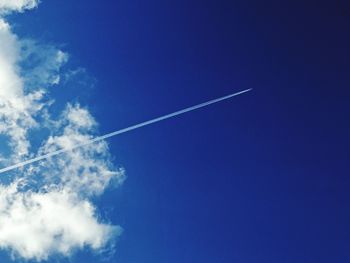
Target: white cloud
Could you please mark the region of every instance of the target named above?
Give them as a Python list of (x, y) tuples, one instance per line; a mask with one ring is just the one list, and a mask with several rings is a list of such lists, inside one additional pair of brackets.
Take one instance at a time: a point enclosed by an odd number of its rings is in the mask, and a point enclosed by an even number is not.
[(11, 250), (15, 258), (18, 255), (26, 259), (45, 260), (52, 254), (58, 254), (69, 255), (73, 249), (89, 246), (96, 250), (103, 247), (113, 234), (120, 234), (121, 228), (102, 223), (97, 220), (94, 207), (90, 202), (81, 199), (75, 194), (61, 190), (51, 190), (47, 192), (37, 193), (29, 191), (21, 193), (17, 184), (12, 185), (0, 188), (0, 246)]
[[(12, 182), (0, 184), (0, 248), (10, 251), (14, 258), (18, 257), (29, 260), (45, 260), (56, 253), (67, 257), (76, 249), (90, 248), (94, 250), (102, 250), (112, 237), (120, 234), (121, 228), (101, 221), (96, 213), (96, 209), (90, 198), (99, 195), (113, 182), (119, 186), (125, 179), (124, 170), (113, 166), (107, 143), (99, 142), (93, 145), (89, 145), (28, 167), (13, 173)], [(8, 144), (9, 153), (0, 152), (0, 164), (5, 166), (39, 154), (65, 147), (90, 139), (95, 134), (98, 125), (87, 109), (77, 104), (67, 103), (62, 113), (52, 112), (53, 99), (49, 97), (49, 88), (60, 84), (61, 68), (68, 60), (68, 55), (56, 47), (35, 42), (37, 41), (19, 39), (12, 31), (10, 26), (5, 20), (0, 18), (0, 134)], [(39, 1), (8, 1), (0, 0), (0, 13), (7, 13), (11, 11), (22, 11), (36, 6)], [(32, 146), (30, 133), (38, 130), (40, 135), (50, 133), (37, 150)]]
[(10, 27), (4, 20), (0, 19), (0, 41), (1, 45), (0, 52), (0, 133), (9, 136), (10, 140), (10, 144), (16, 156), (12, 156), (16, 161), (28, 154), (30, 144), (26, 137), (27, 130), (36, 126), (37, 124), (33, 117), (39, 112), (43, 105), (39, 102), (43, 95), (43, 91), (39, 89), (33, 90), (25, 94), (24, 89), (24, 82), (19, 73), (20, 70), (18, 66), (20, 59), (20, 43), (15, 35), (11, 31)]
[(51, 85), (58, 85), (60, 82), (60, 70), (63, 65), (67, 62), (69, 58), (68, 54), (60, 50), (55, 47), (48, 45), (41, 44), (35, 41), (26, 39), (28, 40), (20, 40), (20, 59), (21, 73), (23, 80), (27, 86), (30, 85), (34, 88), (37, 87)]
[[(35, 168), (43, 178), (42, 180), (46, 185), (50, 185), (54, 184), (71, 192), (76, 192), (86, 196), (101, 195), (112, 180), (119, 185), (125, 180), (125, 174), (123, 169), (115, 169), (110, 160), (110, 156), (108, 152), (108, 146), (106, 142), (101, 141), (78, 148), (73, 151), (67, 152), (59, 156), (43, 162)], [(55, 129), (55, 135), (51, 135), (44, 143), (39, 152), (42, 154), (58, 150), (64, 148), (69, 148), (77, 144), (87, 141), (92, 138), (91, 132), (95, 129), (96, 125), (95, 121), (87, 110), (82, 108), (78, 105), (74, 105), (68, 104), (65, 110), (59, 118), (59, 121), (53, 122)]]
[(0, 0), (0, 13), (6, 13), (14, 11), (18, 12), (22, 12), (27, 9), (31, 9), (36, 7), (39, 3), (39, 0)]

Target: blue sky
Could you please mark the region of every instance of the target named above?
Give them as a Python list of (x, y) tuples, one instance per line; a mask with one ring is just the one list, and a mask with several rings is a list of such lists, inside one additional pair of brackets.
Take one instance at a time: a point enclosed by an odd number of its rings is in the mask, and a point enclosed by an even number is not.
[[(88, 199), (97, 209), (97, 218), (106, 225), (120, 225), (124, 231), (117, 238), (114, 254), (104, 251), (101, 255), (91, 249), (77, 249), (67, 258), (59, 254), (50, 255), (49, 262), (121, 262), (125, 263), (190, 262), (254, 263), (259, 262), (348, 262), (350, 243), (349, 175), (347, 150), (349, 129), (349, 48), (350, 8), (346, 1), (331, 3), (327, 1), (198, 1), (194, 0), (146, 1), (58, 1), (43, 0), (39, 7), (23, 13), (13, 13), (5, 18), (20, 39), (34, 39), (48, 50), (50, 45), (69, 54), (69, 61), (56, 71), (62, 75), (62, 81), (47, 90), (54, 101), (52, 116), (56, 117), (64, 110), (68, 101), (87, 107), (98, 123), (98, 133), (102, 134), (217, 97), (248, 88), (254, 88), (253, 92), (223, 103), (111, 139), (109, 143), (111, 156), (105, 156), (103, 160), (111, 160), (114, 166), (125, 168), (127, 178), (122, 184), (114, 183), (101, 194)], [(39, 147), (49, 134), (45, 129), (29, 135), (29, 140)], [(11, 262), (9, 249), (3, 249), (0, 256), (0, 262)], [(78, 74), (68, 78), (66, 74), (75, 70)], [(0, 143), (2, 153), (6, 152), (6, 144)], [(99, 156), (91, 154), (91, 158), (99, 160)]]

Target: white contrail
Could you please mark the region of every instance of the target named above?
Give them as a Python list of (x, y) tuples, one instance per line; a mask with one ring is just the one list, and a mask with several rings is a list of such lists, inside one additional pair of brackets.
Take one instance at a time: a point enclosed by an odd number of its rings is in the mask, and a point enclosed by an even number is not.
[(212, 100), (181, 110), (153, 119), (132, 126), (116, 131), (97, 137), (82, 143), (80, 143), (68, 148), (64, 148), (42, 155), (19, 163), (0, 169), (0, 173), (2, 173), (13, 170), (38, 161), (66, 152), (70, 151), (77, 148), (97, 142), (118, 135), (140, 128), (154, 123), (162, 121), (166, 119), (172, 118), (179, 115), (219, 102), (250, 91), (253, 89), (247, 89), (245, 90)]

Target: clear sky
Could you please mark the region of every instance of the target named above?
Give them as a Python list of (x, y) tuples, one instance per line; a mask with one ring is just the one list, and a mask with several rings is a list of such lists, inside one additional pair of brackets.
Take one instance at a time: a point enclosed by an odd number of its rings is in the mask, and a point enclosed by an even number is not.
[[(21, 42), (32, 39), (46, 47), (36, 46), (37, 53), (51, 54), (50, 46), (67, 54), (59, 69), (44, 63), (53, 75), (60, 74), (59, 84), (52, 78), (47, 96), (56, 101), (52, 106), (52, 116), (59, 116), (60, 112), (72, 112), (62, 124), (75, 132), (89, 126), (76, 120), (73, 113), (84, 115), (87, 108), (98, 124), (92, 134), (102, 134), (250, 87), (253, 91), (228, 101), (107, 140), (110, 150), (99, 155), (91, 152), (92, 160), (102, 160), (96, 171), (116, 169), (121, 180), (99, 188), (89, 187), (90, 181), (78, 188), (83, 193), (73, 202), (78, 210), (86, 199), (96, 209), (94, 217), (83, 213), (99, 234), (102, 227), (119, 226), (116, 235), (105, 250), (93, 237), (85, 236), (86, 246), (82, 249), (73, 245), (69, 254), (52, 248), (48, 262), (192, 263), (243, 263), (350, 262), (350, 234), (349, 120), (350, 48), (350, 6), (347, 1), (271, 0), (215, 0), (121, 0), (115, 1), (69, 0), (42, 0), (38, 7), (22, 13), (13, 12), (5, 18)], [(60, 177), (60, 167), (54, 163), (38, 171), (35, 178), (45, 185), (49, 179), (40, 174), (49, 172), (64, 182), (62, 187), (68, 191), (78, 186), (69, 180), (69, 172)], [(11, 262), (11, 249), (18, 248), (15, 237), (12, 244), (0, 233), (0, 262)], [(28, 134), (28, 140), (38, 148), (51, 132), (45, 129)], [(0, 129), (0, 151), (4, 157), (11, 156), (4, 136), (21, 139), (9, 129), (10, 136)], [(2, 180), (5, 186), (21, 175), (17, 173)], [(72, 107), (64, 110), (68, 101), (75, 105), (79, 101), (81, 109)], [(24, 72), (40, 61), (21, 65)], [(30, 191), (40, 191), (41, 183), (34, 183)], [(22, 263), (23, 257), (15, 253), (14, 260)], [(0, 91), (0, 99), (6, 98), (6, 93)], [(43, 149), (53, 149), (49, 142)], [(73, 238), (68, 240), (74, 244), (80, 243)], [(26, 257), (31, 263), (33, 258), (28, 253)], [(42, 82), (31, 80), (32, 86)], [(26, 233), (23, 239), (32, 239)], [(36, 117), (39, 123), (45, 120)]]

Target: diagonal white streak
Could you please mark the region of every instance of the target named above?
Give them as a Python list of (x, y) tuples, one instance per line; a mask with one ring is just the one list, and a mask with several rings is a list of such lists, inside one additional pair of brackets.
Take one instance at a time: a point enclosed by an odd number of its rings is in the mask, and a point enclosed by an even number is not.
[(85, 142), (77, 144), (73, 146), (68, 148), (64, 148), (42, 155), (19, 163), (0, 169), (0, 173), (2, 173), (16, 169), (32, 163), (34, 163), (47, 158), (66, 152), (73, 150), (77, 148), (81, 147), (118, 135), (152, 124), (158, 122), (175, 117), (194, 110), (205, 107), (209, 105), (214, 104), (219, 102), (242, 94), (250, 91), (253, 89), (248, 89), (212, 100), (193, 106), (171, 113), (160, 117), (143, 122), (120, 130), (116, 131), (100, 136), (94, 138)]

